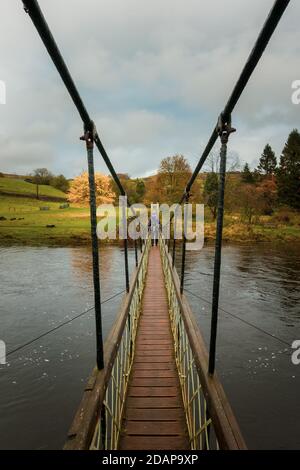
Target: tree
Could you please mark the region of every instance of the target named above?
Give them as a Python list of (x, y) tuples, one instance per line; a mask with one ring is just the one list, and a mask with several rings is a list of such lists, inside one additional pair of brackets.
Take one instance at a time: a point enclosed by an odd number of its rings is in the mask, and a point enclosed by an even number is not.
[[(118, 176), (122, 186), (124, 189), (129, 201), (131, 204), (141, 202), (146, 191), (144, 181), (141, 179), (131, 179), (128, 174), (118, 174)], [(113, 190), (115, 194), (115, 201), (117, 204), (120, 192), (118, 187), (112, 178), (111, 180), (111, 185)]]
[(269, 144), (268, 143), (265, 147), (263, 152), (260, 158), (259, 164), (257, 170), (258, 168), (259, 173), (265, 175), (270, 176), (274, 175), (276, 168), (277, 164), (277, 160), (274, 152)]
[(238, 206), (241, 210), (242, 217), (244, 218), (248, 224), (252, 223), (254, 215), (258, 215), (261, 210), (261, 200), (258, 196), (257, 189), (255, 185), (251, 184), (241, 184), (236, 194)]
[(69, 181), (63, 176), (65, 175), (57, 175), (59, 176), (54, 176), (51, 180), (51, 186), (55, 187), (57, 189), (61, 190), (61, 191), (66, 193), (68, 191), (69, 187)]
[(205, 204), (207, 204), (211, 211), (213, 218), (214, 219), (215, 219), (217, 214), (218, 194), (218, 185), (219, 187), (218, 177), (216, 173), (212, 172), (213, 173), (208, 173), (204, 185), (204, 189), (203, 193), (204, 199)]
[(137, 180), (136, 178), (136, 190), (137, 202), (142, 202), (146, 191), (146, 189), (145, 185), (144, 180), (138, 178)]
[(280, 159), (279, 170), (278, 168), (277, 174), (278, 196), (281, 203), (287, 204), (296, 209), (300, 209), (300, 135), (297, 129), (294, 129), (290, 134), (282, 152)]
[(241, 174), (242, 180), (245, 183), (251, 184), (254, 183), (254, 178), (252, 172), (250, 170), (248, 163), (246, 163)]
[(160, 202), (167, 203), (175, 203), (179, 202), (189, 178), (192, 172), (189, 163), (183, 155), (174, 155), (176, 156), (164, 158), (161, 162), (158, 172), (158, 177), (157, 181), (159, 189), (159, 193), (157, 196), (160, 200)]
[(46, 168), (38, 168), (33, 171), (32, 178), (33, 182), (40, 185), (50, 185), (51, 181), (53, 177), (52, 173)]
[(276, 183), (274, 179), (265, 179), (257, 185), (257, 197), (259, 208), (261, 213), (265, 215), (270, 215), (272, 214), (277, 201), (277, 188)]
[(50, 185), (51, 180), (53, 177), (52, 173), (47, 169), (45, 168), (39, 168), (34, 170), (31, 176), (31, 179), (32, 183), (36, 184), (36, 198), (39, 199), (39, 185)]
[[(84, 172), (78, 176), (71, 182), (69, 191), (68, 196), (68, 200), (72, 203), (85, 204), (89, 204), (89, 192), (88, 173)], [(109, 203), (113, 202), (115, 195), (112, 189), (111, 184), (111, 179), (107, 176), (100, 173), (95, 173), (96, 195), (97, 204)]]
[[(208, 172), (218, 173), (219, 172), (220, 160), (220, 152), (218, 151), (212, 151), (208, 156), (204, 166), (204, 170)], [(240, 167), (240, 162), (238, 154), (235, 152), (228, 152), (226, 162), (226, 166), (227, 172), (233, 172), (237, 171)]]

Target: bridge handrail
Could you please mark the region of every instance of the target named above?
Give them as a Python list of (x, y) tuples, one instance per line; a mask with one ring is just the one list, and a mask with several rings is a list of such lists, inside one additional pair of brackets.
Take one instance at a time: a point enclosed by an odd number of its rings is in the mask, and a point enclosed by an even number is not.
[(148, 259), (151, 242), (149, 237), (145, 242), (143, 252), (139, 264), (134, 273), (128, 294), (125, 295), (115, 322), (104, 344), (104, 360), (105, 366), (103, 370), (94, 369), (86, 385), (82, 399), (68, 434), (67, 441), (64, 446), (64, 450), (76, 450), (99, 449), (111, 450), (117, 448), (122, 421), (128, 381), (130, 373), (134, 355), (136, 328), (140, 312), (141, 302), (145, 276), (147, 271)]
[(191, 446), (192, 449), (206, 449), (215, 448), (236, 450), (247, 448), (233, 412), (217, 375), (208, 375), (208, 353), (201, 333), (185, 295), (180, 293), (180, 281), (176, 270), (173, 266), (172, 258), (168, 252), (163, 238), (160, 237), (160, 246), (170, 311), (171, 322), (175, 347), (175, 355), (181, 386)]

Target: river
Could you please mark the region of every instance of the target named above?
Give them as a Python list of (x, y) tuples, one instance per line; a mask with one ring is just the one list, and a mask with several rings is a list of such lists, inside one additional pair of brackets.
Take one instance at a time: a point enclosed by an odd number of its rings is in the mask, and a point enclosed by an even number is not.
[[(93, 306), (93, 297), (90, 252), (87, 247), (42, 248), (24, 247), (2, 247), (0, 253), (0, 340), (6, 341), (7, 351), (12, 351), (38, 337), (36, 341), (8, 356), (6, 365), (0, 365), (0, 449), (58, 449), (62, 447), (69, 427), (80, 400), (85, 382), (95, 363), (95, 334), (93, 309), (73, 320), (72, 319)], [(249, 448), (264, 449), (277, 449), (300, 448), (300, 366), (292, 365), (290, 344), (300, 337), (299, 279), (300, 263), (300, 246), (288, 245), (253, 244), (249, 245), (225, 245), (223, 251), (218, 341), (217, 371), (240, 425)], [(187, 252), (185, 287), (194, 313), (207, 343), (209, 338), (213, 261), (213, 247), (208, 245), (200, 252)], [(101, 268), (104, 334), (107, 334), (114, 321), (124, 291), (124, 255), (118, 246), (103, 246), (101, 250)], [(134, 265), (134, 253), (130, 249), (129, 256), (131, 273)], [(43, 334), (68, 321), (65, 325), (44, 336)], [(180, 262), (180, 253), (177, 253), (177, 267)]]

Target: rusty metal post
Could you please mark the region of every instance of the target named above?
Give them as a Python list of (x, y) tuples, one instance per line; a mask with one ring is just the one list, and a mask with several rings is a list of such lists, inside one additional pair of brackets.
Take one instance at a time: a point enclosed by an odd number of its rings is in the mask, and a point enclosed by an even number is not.
[(103, 339), (102, 326), (101, 301), (100, 288), (99, 254), (97, 231), (96, 200), (96, 189), (94, 169), (94, 158), (93, 154), (95, 129), (93, 122), (91, 122), (89, 128), (84, 128), (84, 134), (80, 139), (86, 142), (88, 166), (88, 171), (90, 206), (91, 233), (92, 243), (93, 274), (95, 310), (96, 330), (96, 340), (97, 362), (97, 366), (99, 370), (104, 369)]
[(223, 115), (221, 115), (218, 122), (217, 131), (221, 140), (220, 160), (219, 179), (218, 202), (217, 224), (216, 231), (215, 254), (214, 266), (213, 289), (212, 307), (211, 328), (210, 339), (209, 362), (209, 374), (213, 375), (215, 368), (216, 344), (218, 317), (219, 296), (220, 284), (221, 256), (222, 248), (223, 221), (224, 211), (225, 178), (226, 172), (227, 145), (230, 134), (236, 130), (231, 127), (231, 118), (225, 120)]

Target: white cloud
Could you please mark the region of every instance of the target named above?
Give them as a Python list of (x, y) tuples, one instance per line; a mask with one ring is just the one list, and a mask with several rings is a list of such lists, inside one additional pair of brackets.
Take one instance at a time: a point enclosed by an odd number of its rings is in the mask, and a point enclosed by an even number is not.
[[(78, 0), (40, 0), (40, 4), (85, 102), (96, 122), (99, 132), (117, 170), (135, 175), (146, 174), (156, 169), (162, 157), (183, 152), (194, 165), (208, 138), (219, 113), (223, 107), (274, 0), (226, 0), (213, 0), (209, 2), (170, 0), (148, 2), (139, 0), (85, 0), (84, 5)], [(82, 128), (79, 117), (28, 16), (23, 11), (21, 1), (2, 0), (0, 24), (0, 48), (1, 66), (0, 79), (5, 81), (7, 86), (7, 104), (0, 107), (0, 171), (30, 172), (35, 166), (48, 166), (50, 170), (72, 176), (86, 166), (84, 148), (78, 139)], [(299, 124), (299, 107), (291, 104), (291, 81), (300, 79), (298, 64), (300, 37), (298, 23), (300, 3), (292, 1), (236, 109), (232, 120), (239, 131), (231, 138), (230, 148), (239, 154), (242, 161), (254, 162), (259, 156), (266, 142), (270, 142), (279, 154), (290, 130)], [(99, 157), (96, 165), (102, 170), (106, 170)]]

